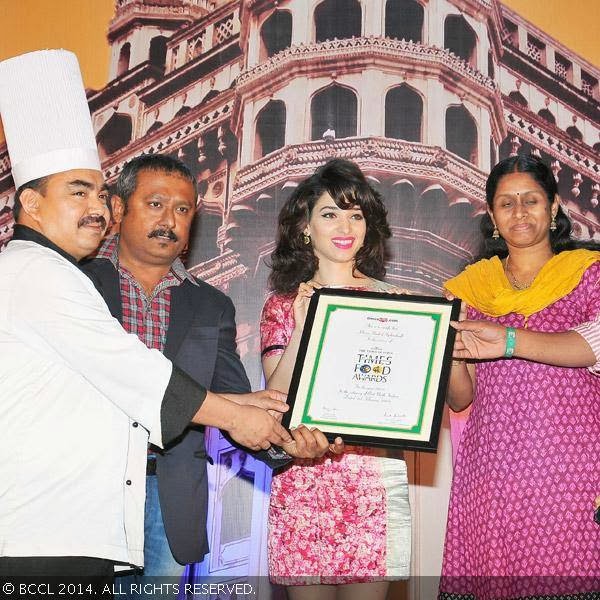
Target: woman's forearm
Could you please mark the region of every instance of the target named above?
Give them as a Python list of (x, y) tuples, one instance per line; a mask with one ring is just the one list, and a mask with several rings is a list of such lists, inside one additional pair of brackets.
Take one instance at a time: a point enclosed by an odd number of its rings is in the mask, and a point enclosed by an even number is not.
[(456, 412), (460, 412), (469, 406), (473, 399), (473, 380), (466, 362), (459, 360), (453, 360), (447, 393), (446, 400), (451, 409)]
[(516, 340), (514, 356), (533, 361), (561, 367), (586, 367), (593, 366), (596, 362), (596, 358), (592, 349), (582, 336), (574, 331), (569, 331), (554, 333), (536, 332), (519, 328), (516, 332)]
[(302, 332), (295, 329), (290, 338), (289, 343), (283, 354), (263, 359), (263, 368), (265, 375), (266, 387), (287, 393), (288, 392), (299, 347)]
[[(548, 333), (523, 329), (515, 329), (514, 346), (511, 356), (555, 366), (568, 367), (589, 367), (596, 364), (597, 358), (591, 346), (581, 334), (576, 331), (568, 331)], [(501, 358), (507, 355), (507, 327), (494, 322), (467, 320), (452, 324), (459, 332), (455, 343), (454, 356), (458, 358), (485, 360)]]

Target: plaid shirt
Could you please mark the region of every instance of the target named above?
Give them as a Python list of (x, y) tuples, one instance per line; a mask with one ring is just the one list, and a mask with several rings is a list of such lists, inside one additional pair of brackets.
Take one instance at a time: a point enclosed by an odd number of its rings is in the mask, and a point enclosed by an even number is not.
[(136, 334), (143, 343), (149, 348), (156, 349), (162, 352), (164, 348), (169, 324), (171, 296), (171, 288), (180, 285), (186, 279), (196, 285), (196, 280), (185, 268), (181, 260), (176, 258), (169, 271), (160, 281), (149, 296), (129, 271), (119, 264), (118, 255), (118, 234), (106, 238), (97, 253), (97, 258), (109, 259), (118, 271), (122, 304), (123, 326), (129, 333)]

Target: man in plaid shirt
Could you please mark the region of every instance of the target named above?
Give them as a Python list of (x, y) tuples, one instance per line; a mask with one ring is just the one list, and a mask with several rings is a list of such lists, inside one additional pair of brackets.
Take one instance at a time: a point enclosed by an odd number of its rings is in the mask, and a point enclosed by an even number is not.
[[(166, 155), (146, 155), (134, 159), (125, 166), (117, 182), (112, 204), (114, 220), (120, 224), (120, 233), (106, 238), (95, 257), (84, 268), (106, 301), (112, 313), (129, 333), (137, 335), (147, 346), (163, 353), (198, 382), (236, 402), (266, 406), (260, 392), (250, 394), (250, 385), (236, 350), (235, 308), (229, 298), (211, 286), (194, 278), (185, 268), (179, 256), (187, 245), (192, 221), (195, 214), (197, 191), (195, 178), (183, 163)], [(146, 576), (180, 576), (185, 564), (201, 561), (208, 550), (205, 531), (207, 502), (206, 461), (213, 461), (205, 454), (203, 428), (190, 428), (178, 442), (163, 452), (150, 448), (148, 458), (145, 516), (144, 572)], [(292, 456), (309, 458), (323, 455), (330, 447), (322, 433), (301, 427), (291, 433), (295, 441), (284, 448)], [(262, 454), (257, 457), (274, 467), (286, 464), (289, 459), (283, 452), (279, 457), (269, 458)], [(338, 444), (333, 451), (342, 451)]]

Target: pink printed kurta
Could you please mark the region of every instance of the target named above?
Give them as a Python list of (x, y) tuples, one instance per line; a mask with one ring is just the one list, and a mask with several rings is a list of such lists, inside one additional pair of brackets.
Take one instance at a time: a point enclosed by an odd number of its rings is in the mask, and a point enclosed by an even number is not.
[[(590, 590), (600, 590), (600, 527), (593, 522), (593, 500), (600, 492), (600, 378), (585, 368), (560, 368), (517, 359), (501, 359), (477, 363), (475, 392), (471, 413), (462, 437), (453, 478), (444, 555), (441, 598), (473, 598), (478, 600), (533, 597), (553, 598)], [(527, 328), (540, 331), (561, 331), (596, 318), (600, 308), (600, 264), (596, 263), (588, 269), (575, 291), (527, 319)], [(495, 319), (469, 308), (468, 318), (493, 320), (507, 326), (525, 327), (525, 317), (514, 314)]]
[[(272, 483), (268, 521), (269, 529), (268, 544), (269, 574), (273, 582), (286, 585), (329, 584), (354, 583), (408, 577), (410, 561), (410, 512), (405, 461), (379, 449), (347, 446), (347, 452), (340, 456), (328, 456), (315, 460), (295, 460), (289, 467), (274, 475)], [(261, 343), (266, 355), (282, 353), (287, 345), (294, 327), (292, 308), (293, 296), (271, 295), (265, 304), (261, 318)]]

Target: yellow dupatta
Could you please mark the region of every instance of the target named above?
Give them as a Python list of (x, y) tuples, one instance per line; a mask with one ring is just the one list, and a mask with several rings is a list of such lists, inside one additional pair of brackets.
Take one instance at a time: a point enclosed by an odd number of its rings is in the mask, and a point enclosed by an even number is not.
[(580, 281), (585, 271), (594, 263), (600, 260), (600, 252), (581, 249), (569, 251), (564, 251), (554, 256), (542, 267), (529, 288), (522, 290), (513, 289), (505, 275), (501, 260), (496, 256), (490, 259), (483, 259), (472, 265), (466, 267), (464, 271), (445, 283), (445, 288), (454, 295), (486, 315), (497, 317), (511, 313), (517, 313), (527, 317), (540, 311), (573, 291)]

